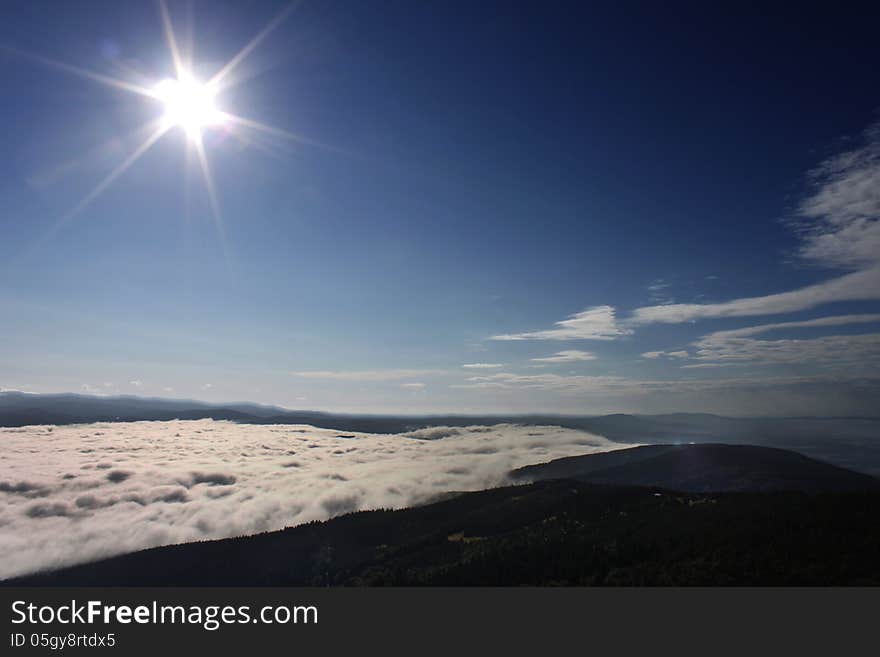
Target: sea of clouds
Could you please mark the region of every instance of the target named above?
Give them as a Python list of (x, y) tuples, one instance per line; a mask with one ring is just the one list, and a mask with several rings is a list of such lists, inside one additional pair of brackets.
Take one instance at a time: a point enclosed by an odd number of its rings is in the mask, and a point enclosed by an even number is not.
[(303, 425), (251, 425), (209, 420), (190, 421), (105, 423), (79, 425), (0, 428), (0, 579), (161, 545), (258, 533), (365, 509), (398, 508), (424, 503), (444, 492), (477, 490), (505, 484), (510, 469), (556, 458), (627, 447), (596, 435), (558, 427), (509, 425), (429, 428), (403, 434), (387, 435), (342, 432)]

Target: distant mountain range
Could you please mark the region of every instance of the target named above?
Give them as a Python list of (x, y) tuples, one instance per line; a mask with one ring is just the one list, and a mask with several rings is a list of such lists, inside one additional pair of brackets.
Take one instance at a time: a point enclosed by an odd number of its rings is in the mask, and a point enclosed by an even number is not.
[(514, 471), (514, 478), (547, 479), (535, 483), (451, 496), (434, 504), (396, 511), (368, 511), (255, 536), (162, 547), (8, 581), (5, 585), (90, 586), (510, 585), (880, 585), (880, 482), (872, 477), (848, 471), (783, 450), (727, 445), (660, 445), (559, 460)]
[(0, 426), (22, 426), (36, 424), (73, 424), (106, 421), (120, 421), (198, 419), (210, 418), (219, 420), (256, 421), (286, 412), (283, 408), (246, 403), (219, 405), (191, 400), (178, 400), (129, 396), (108, 397), (68, 393), (56, 394), (36, 394), (8, 391), (0, 392)]
[(195, 401), (144, 398), (132, 396), (106, 397), (72, 394), (32, 394), (8, 391), (0, 393), (0, 426), (10, 427), (37, 424), (71, 424), (104, 421), (199, 419), (207, 418), (259, 424), (305, 424), (344, 431), (380, 433), (400, 433), (430, 426), (458, 426), (512, 423), (531, 425), (555, 425), (592, 432), (618, 442), (659, 443), (716, 442), (773, 446), (791, 449), (840, 466), (880, 476), (880, 418), (733, 418), (702, 414), (568, 416), (541, 414), (517, 415), (446, 415), (430, 416), (352, 415), (286, 409), (243, 402), (219, 405)]

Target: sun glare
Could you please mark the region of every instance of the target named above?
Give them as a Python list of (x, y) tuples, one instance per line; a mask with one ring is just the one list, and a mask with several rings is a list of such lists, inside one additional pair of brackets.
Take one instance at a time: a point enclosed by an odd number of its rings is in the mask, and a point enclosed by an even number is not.
[(217, 125), (223, 122), (223, 114), (215, 105), (215, 91), (208, 85), (202, 84), (190, 75), (183, 74), (179, 78), (162, 80), (155, 88), (155, 97), (164, 104), (165, 111), (163, 119), (167, 127), (180, 126), (191, 139), (200, 138), (202, 128), (213, 125)]
[[(186, 136), (187, 155), (186, 166), (190, 166), (192, 154), (202, 174), (212, 212), (222, 242), (224, 240), (219, 202), (211, 172), (207, 150), (202, 138), (204, 129), (221, 127), (232, 136), (244, 139), (244, 131), (256, 131), (272, 137), (306, 142), (298, 136), (255, 120), (221, 110), (216, 104), (216, 97), (221, 91), (225, 94), (239, 83), (235, 80), (235, 71), (257, 46), (287, 19), (297, 4), (292, 1), (211, 77), (204, 82), (192, 74), (193, 43), (188, 43), (188, 52), (179, 48), (165, 0), (158, 0), (157, 4), (175, 75), (159, 82), (145, 85), (79, 67), (69, 63), (26, 53), (21, 54), (35, 61), (113, 88), (130, 92), (163, 106), (162, 115), (143, 126), (140, 131), (146, 133), (146, 138), (68, 212), (56, 222), (53, 232), (88, 206), (129, 169), (167, 133), (178, 126)], [(259, 143), (248, 137), (249, 143)]]

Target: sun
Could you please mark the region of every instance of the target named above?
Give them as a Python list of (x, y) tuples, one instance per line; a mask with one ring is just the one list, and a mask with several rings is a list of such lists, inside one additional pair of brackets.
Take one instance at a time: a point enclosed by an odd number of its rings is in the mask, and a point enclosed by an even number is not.
[(222, 110), (216, 103), (218, 93), (225, 95), (240, 82), (235, 79), (235, 71), (257, 46), (286, 20), (298, 3), (292, 0), (254, 37), (205, 82), (193, 74), (194, 44), (189, 42), (187, 51), (180, 50), (165, 0), (156, 0), (175, 76), (144, 84), (131, 79), (116, 77), (38, 55), (20, 52), (22, 56), (41, 64), (47, 65), (112, 88), (132, 93), (149, 102), (161, 104), (163, 112), (139, 128), (136, 132), (147, 136), (87, 194), (54, 224), (53, 232), (82, 211), (93, 202), (173, 128), (180, 128), (186, 137), (187, 173), (193, 160), (201, 171), (212, 213), (221, 241), (224, 241), (220, 206), (202, 133), (208, 128), (222, 128), (225, 134), (259, 145), (252, 134), (262, 133), (273, 139), (282, 139), (305, 143), (314, 143), (288, 131)]
[(164, 106), (163, 122), (166, 128), (177, 126), (183, 129), (189, 138), (195, 140), (199, 139), (203, 128), (224, 123), (224, 114), (216, 107), (215, 100), (216, 92), (210, 84), (203, 84), (184, 70), (177, 79), (164, 79), (154, 88), (154, 95)]

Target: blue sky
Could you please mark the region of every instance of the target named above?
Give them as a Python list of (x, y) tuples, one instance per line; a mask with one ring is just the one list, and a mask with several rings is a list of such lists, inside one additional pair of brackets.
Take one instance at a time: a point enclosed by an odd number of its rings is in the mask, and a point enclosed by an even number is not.
[(89, 195), (149, 134), (142, 126), (163, 113), (161, 103), (82, 75), (82, 70), (147, 87), (175, 74), (157, 3), (11, 1), (0, 26), (0, 76), (5, 90), (0, 137), (0, 387), (38, 392), (68, 391), (268, 402), (291, 407), (364, 412), (635, 412), (706, 411), (733, 414), (876, 414), (880, 357), (880, 139), (875, 65), (880, 55), (871, 17), (841, 10), (839, 14), (706, 7), (704, 3), (606, 3), (514, 3), (306, 2), (274, 22), (285, 2), (168, 2), (169, 15), (182, 49), (193, 42), (193, 75), (206, 81), (266, 27), (275, 26), (235, 68), (216, 102), (222, 110), (275, 127), (272, 131), (227, 124), (205, 128), (202, 138), (216, 194), (216, 213), (186, 134), (174, 127), (98, 195)]

